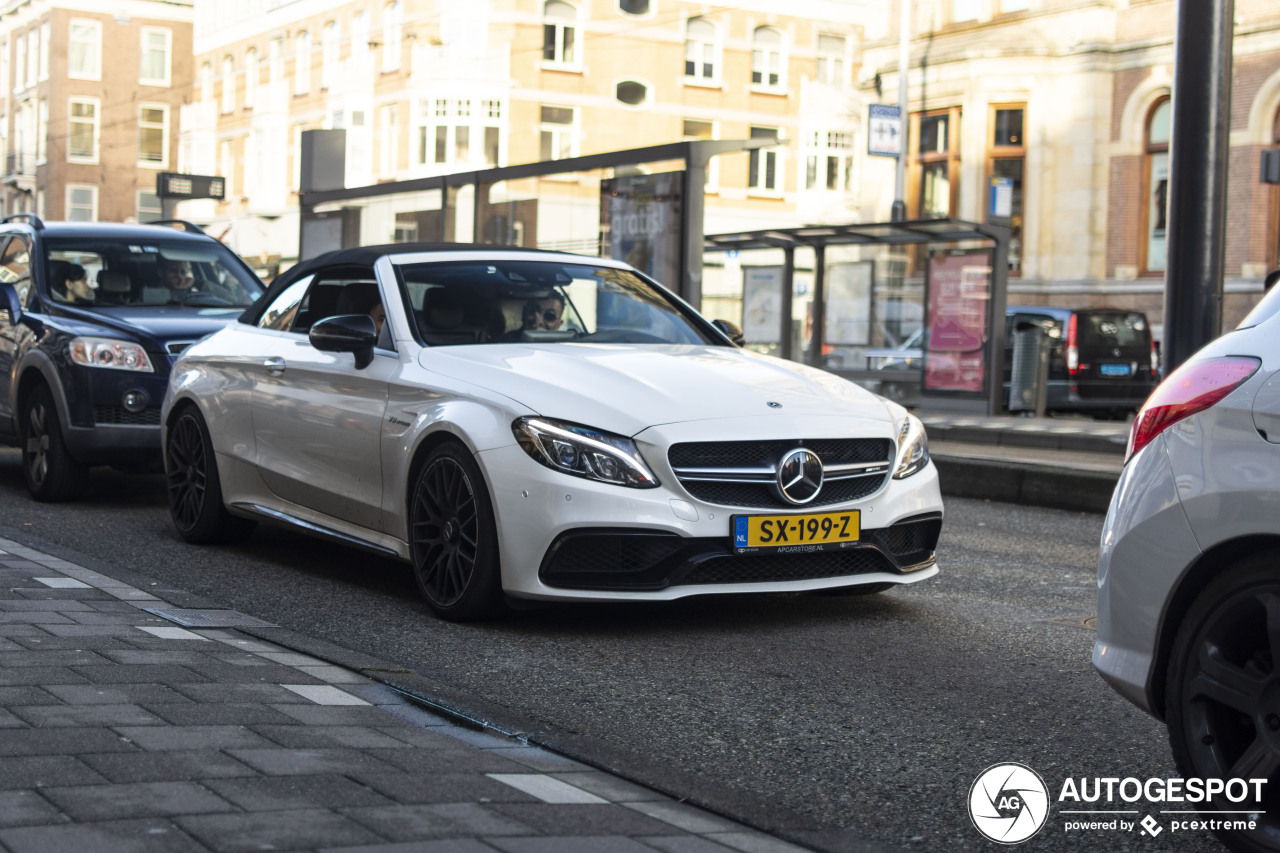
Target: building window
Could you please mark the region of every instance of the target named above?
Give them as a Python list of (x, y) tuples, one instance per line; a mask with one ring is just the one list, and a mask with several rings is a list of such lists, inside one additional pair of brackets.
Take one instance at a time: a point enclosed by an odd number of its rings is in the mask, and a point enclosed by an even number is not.
[(38, 73), (38, 80), (44, 81), (49, 79), (49, 68), (51, 24), (47, 21), (40, 26)]
[(543, 105), (540, 111), (540, 160), (545, 161), (564, 159), (573, 156), (575, 144), (575, 109), (570, 107)]
[(841, 192), (849, 192), (852, 188), (853, 136), (852, 131), (814, 131), (809, 135), (805, 165), (805, 188)]
[(1009, 271), (1015, 275), (1021, 270), (1021, 236), (1023, 227), (1025, 162), (1026, 158), (1025, 129), (1025, 105), (1014, 105), (993, 105), (990, 111), (992, 127), (987, 158), (987, 178), (986, 221), (1012, 228), (1009, 246)]
[(485, 121), (483, 150), (485, 165), (495, 167), (501, 164), (501, 147), (502, 137), (501, 124), (503, 109), (502, 101), (495, 99), (482, 101)]
[(299, 95), (308, 93), (310, 89), (311, 67), (311, 37), (309, 31), (302, 31), (296, 35), (294, 43), (295, 56), (294, 81), (294, 94)]
[(1156, 103), (1148, 114), (1144, 136), (1144, 163), (1142, 178), (1144, 203), (1141, 214), (1144, 239), (1140, 241), (1140, 265), (1144, 273), (1163, 273), (1166, 268), (1166, 242), (1169, 151), (1171, 103), (1167, 96)]
[(399, 126), (399, 104), (389, 104), (381, 107), (379, 113), (380, 128), (379, 132), (380, 148), (379, 174), (383, 177), (393, 176), (398, 166), (398, 145), (400, 133)]
[(403, 23), (401, 4), (393, 1), (386, 6), (384, 16), (382, 67), (383, 72), (390, 72), (399, 69), (401, 60)]
[(211, 100), (213, 96), (213, 73), (211, 64), (206, 62), (201, 65), (199, 77), (200, 94), (201, 100), (207, 102)]
[[(99, 80), (101, 76), (101, 23), (93, 20), (71, 19), (69, 26), (68, 53), (68, 76), (75, 79)], [(22, 63), (22, 42), (18, 41), (19, 57), (15, 71), (15, 77), (20, 73), (19, 69)], [(16, 85), (21, 88), (20, 80)]]
[(908, 205), (909, 214), (914, 218), (939, 218), (956, 216), (959, 195), (960, 157), (959, 145), (961, 115), (959, 108), (947, 109), (913, 114), (910, 119), (909, 137), (918, 141), (908, 160), (909, 180), (914, 191), (909, 194)]
[(234, 58), (227, 54), (222, 61), (222, 76), (221, 83), (222, 87), (221, 112), (225, 114), (234, 111), (236, 102)]
[(501, 117), (501, 101), (483, 100), (478, 110), (473, 110), (472, 100), (468, 98), (456, 99), (437, 98), (420, 102), (417, 124), (418, 144), (417, 163), (439, 165), (447, 164), (470, 165), (482, 157), (488, 165), (497, 165), (499, 128), (491, 124)]
[(579, 62), (576, 41), (576, 31), (577, 11), (574, 6), (560, 0), (547, 0), (543, 7), (544, 29), (543, 61), (551, 64), (576, 67)]
[(138, 191), (136, 202), (136, 218), (142, 223), (160, 219), (163, 215), (163, 208), (159, 197), (156, 193), (147, 191)]
[(29, 85), (38, 81), (38, 64), (40, 52), (40, 44), (39, 31), (33, 28), (27, 32), (27, 62), (26, 79)]
[(1008, 13), (1025, 11), (1030, 8), (1030, 0), (999, 0), (999, 10), (1001, 14)]
[(819, 82), (835, 86), (843, 86), (846, 80), (845, 71), (846, 39), (842, 36), (819, 34), (817, 45), (817, 78)]
[(337, 76), (340, 51), (338, 24), (334, 21), (329, 21), (324, 27), (322, 38), (322, 74), (321, 85), (323, 89), (331, 89)]
[[(781, 183), (782, 167), (781, 169), (782, 147), (754, 149), (749, 152), (749, 164), (748, 185), (750, 189), (772, 193), (781, 191), (782, 187)], [(750, 139), (778, 139), (780, 129), (767, 127), (750, 127)]]
[(71, 99), (69, 106), (68, 162), (96, 163), (98, 156), (99, 118), (97, 101), (90, 99)]
[(955, 23), (974, 20), (978, 18), (980, 0), (952, 0), (951, 5), (951, 20)]
[(70, 221), (92, 222), (97, 220), (98, 198), (98, 187), (91, 185), (84, 185), (68, 184), (66, 190), (66, 218)]
[(259, 77), (260, 73), (258, 52), (256, 47), (251, 47), (246, 51), (245, 64), (245, 92), (244, 103), (245, 109), (251, 110), (255, 108), (257, 90), (260, 81)]
[(686, 25), (685, 56), (685, 77), (701, 81), (714, 81), (718, 79), (717, 49), (716, 51), (717, 30), (714, 24), (704, 18), (698, 17), (689, 20)]
[(169, 29), (144, 27), (141, 31), (140, 75), (139, 82), (146, 85), (169, 86), (171, 81), (171, 62), (172, 34)]
[[(25, 39), (21, 35), (17, 35), (14, 40), (15, 48), (15, 53), (13, 73), (14, 81), (14, 91), (19, 92), (25, 89), (23, 77), (25, 67), (26, 45)], [(74, 61), (69, 61), (69, 68), (74, 68)], [(69, 70), (69, 76), (76, 76), (73, 71)]]
[[(683, 119), (682, 124), (682, 139), (686, 141), (710, 141), (718, 138), (715, 122), (695, 119)], [(718, 185), (718, 168), (721, 157), (711, 157), (708, 162), (706, 169), (705, 186), (710, 189)]]
[(619, 0), (618, 5), (619, 10), (627, 14), (638, 16), (648, 14), (651, 8), (651, 3), (647, 0)]
[(47, 99), (41, 98), (38, 104), (36, 141), (36, 163), (41, 164), (47, 160), (47, 149), (49, 110)]
[(643, 83), (632, 80), (619, 82), (616, 86), (615, 91), (616, 100), (630, 106), (642, 106), (648, 99), (648, 87)]
[(783, 86), (783, 38), (781, 32), (771, 27), (758, 27), (753, 34), (752, 59), (752, 84), (772, 88)]
[(139, 165), (163, 167), (167, 165), (169, 132), (168, 123), (168, 106), (153, 104), (143, 104), (139, 110)]

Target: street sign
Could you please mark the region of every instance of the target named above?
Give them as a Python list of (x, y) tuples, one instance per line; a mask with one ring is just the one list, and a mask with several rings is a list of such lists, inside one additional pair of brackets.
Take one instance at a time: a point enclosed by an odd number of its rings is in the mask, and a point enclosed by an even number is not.
[(899, 107), (894, 105), (870, 104), (869, 109), (868, 132), (868, 155), (877, 156), (898, 157), (902, 149), (902, 121)]
[(156, 192), (160, 198), (179, 199), (211, 198), (221, 200), (225, 198), (225, 178), (218, 176), (210, 176), (162, 172), (157, 175)]
[(990, 180), (988, 199), (988, 216), (1008, 219), (1012, 216), (1013, 184), (1013, 178), (993, 176)]

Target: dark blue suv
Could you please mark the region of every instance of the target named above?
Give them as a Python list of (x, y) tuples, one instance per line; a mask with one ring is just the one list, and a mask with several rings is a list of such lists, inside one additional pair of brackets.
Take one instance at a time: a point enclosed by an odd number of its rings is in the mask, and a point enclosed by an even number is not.
[(37, 501), (72, 500), (84, 485), (89, 466), (110, 465), (126, 469), (156, 469), (160, 461), (160, 410), (173, 362), (185, 347), (234, 320), (262, 293), (262, 283), (234, 252), (189, 223), (130, 225), (103, 223), (45, 223), (30, 213), (0, 219), (0, 378), (0, 442), (21, 447), (26, 486)]

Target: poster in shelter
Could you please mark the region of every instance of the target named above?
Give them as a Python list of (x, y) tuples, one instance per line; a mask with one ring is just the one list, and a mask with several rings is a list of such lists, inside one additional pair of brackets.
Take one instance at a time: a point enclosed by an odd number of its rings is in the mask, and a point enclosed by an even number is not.
[(989, 335), (988, 320), (991, 283), (990, 252), (985, 251), (939, 254), (930, 257), (927, 286), (927, 346), (924, 362), (924, 387), (926, 391), (966, 392), (980, 394), (984, 391), (985, 369), (985, 346)]

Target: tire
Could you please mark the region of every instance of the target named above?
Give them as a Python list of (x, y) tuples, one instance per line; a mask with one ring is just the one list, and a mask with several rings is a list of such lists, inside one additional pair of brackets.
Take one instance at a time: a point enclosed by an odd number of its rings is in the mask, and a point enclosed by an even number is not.
[(898, 584), (885, 582), (867, 584), (818, 590), (818, 594), (829, 596), (863, 596), (879, 594), (892, 588)]
[(88, 469), (72, 457), (65, 443), (53, 395), (47, 386), (39, 385), (29, 394), (24, 403), (20, 418), (22, 434), (22, 458), (24, 477), (29, 492), (35, 500), (43, 502), (69, 501), (79, 496), (87, 481)]
[(504, 611), (495, 520), (491, 502), (480, 470), (468, 450), (455, 442), (447, 442), (431, 450), (419, 471), (411, 494), (409, 510), (411, 562), (420, 592), (433, 612), (444, 620), (463, 622), (487, 619), (500, 615)]
[(1268, 778), (1260, 800), (1253, 799), (1254, 787), (1249, 786), (1250, 797), (1241, 803), (1223, 798), (1198, 808), (1263, 812), (1254, 831), (1218, 831), (1219, 838), (1232, 850), (1256, 852), (1280, 850), (1280, 700), (1280, 579), (1280, 555), (1266, 554), (1245, 559), (1220, 575), (1198, 596), (1180, 626), (1173, 645), (1166, 685), (1166, 712), (1173, 754), (1183, 778)]
[(178, 532), (183, 539), (194, 544), (210, 544), (235, 541), (245, 538), (255, 527), (254, 521), (232, 516), (224, 505), (214, 449), (205, 421), (196, 408), (187, 406), (168, 429), (164, 456), (167, 492), (171, 516)]

